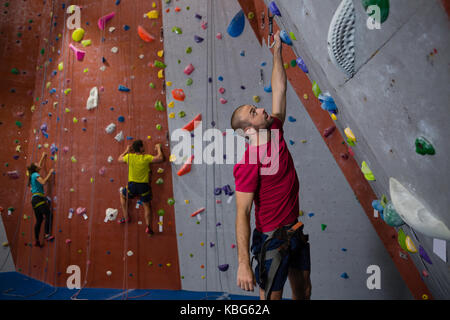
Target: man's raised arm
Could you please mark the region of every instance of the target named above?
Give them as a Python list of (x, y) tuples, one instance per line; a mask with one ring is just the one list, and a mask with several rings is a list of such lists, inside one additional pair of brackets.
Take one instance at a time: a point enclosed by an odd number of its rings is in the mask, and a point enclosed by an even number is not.
[(280, 119), (283, 124), (284, 124), (286, 112), (286, 74), (283, 63), (282, 56), (282, 44), (279, 30), (274, 36), (275, 44), (273, 48), (273, 66), (271, 83), (272, 87), (272, 115)]

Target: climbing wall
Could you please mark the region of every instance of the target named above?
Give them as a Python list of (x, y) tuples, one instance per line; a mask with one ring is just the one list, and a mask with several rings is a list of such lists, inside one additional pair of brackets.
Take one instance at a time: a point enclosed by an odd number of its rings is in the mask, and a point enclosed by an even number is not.
[(25, 183), (25, 167), (31, 155), (28, 150), (30, 145), (29, 134), (31, 123), (31, 116), (30, 107), (33, 103), (34, 84), (36, 72), (37, 59), (40, 54), (40, 47), (42, 24), (42, 11), (43, 5), (41, 1), (28, 2), (22, 1), (3, 1), (0, 6), (0, 50), (3, 62), (0, 66), (1, 82), (0, 93), (1, 98), (0, 107), (0, 127), (2, 134), (2, 143), (0, 147), (1, 174), (0, 179), (2, 187), (0, 191), (0, 208), (2, 220), (0, 267), (1, 272), (14, 270), (13, 257), (16, 257), (19, 245), (11, 245), (12, 241), (23, 245), (19, 232), (21, 214), (24, 204), (28, 201), (24, 197)]
[[(336, 125), (346, 141), (345, 129), (350, 128), (358, 141), (352, 148), (359, 168), (364, 160), (373, 172), (376, 181), (370, 181), (370, 186), (376, 195), (371, 200), (380, 199), (384, 193), (390, 202), (389, 177), (397, 178), (443, 225), (450, 226), (450, 221), (447, 212), (449, 201), (446, 195), (449, 189), (448, 178), (448, 132), (445, 127), (448, 120), (447, 106), (449, 97), (447, 85), (449, 81), (448, 64), (449, 37), (448, 16), (444, 6), (449, 1), (390, 1), (389, 15), (379, 30), (366, 28), (368, 17), (360, 1), (352, 1), (355, 9), (355, 36), (354, 40), (356, 73), (351, 79), (332, 63), (327, 50), (327, 37), (333, 16), (342, 1), (277, 1), (282, 16), (275, 19), (277, 23), (297, 36), (294, 46), (299, 56), (303, 57), (309, 69), (309, 80), (317, 82), (323, 92), (329, 92), (339, 108)], [(424, 282), (435, 298), (448, 298), (450, 286), (448, 271), (446, 240), (421, 233), (416, 226), (405, 224), (400, 227), (390, 229), (379, 234), (386, 234), (385, 245), (403, 276), (413, 261), (420, 275), (420, 281)], [(435, 155), (421, 155), (416, 152), (415, 141), (420, 135), (431, 141), (435, 149)], [(417, 251), (412, 253), (397, 246), (397, 232), (403, 232), (413, 241)], [(424, 215), (420, 224), (429, 224), (429, 218)], [(420, 292), (414, 292), (415, 298), (424, 298)], [(404, 278), (409, 286), (416, 280)], [(264, 1), (267, 6), (271, 1)], [(365, 211), (374, 210), (369, 207)]]
[[(161, 21), (161, 2), (101, 1), (74, 1), (70, 4), (81, 7), (81, 28), (85, 31), (83, 39), (89, 42), (76, 42), (66, 23), (69, 4), (63, 1), (45, 1), (42, 15), (45, 28), (39, 46), (45, 50), (38, 57), (33, 110), (27, 129), (31, 142), (27, 150), (35, 162), (44, 150), (48, 155), (44, 172), (52, 168), (57, 171), (46, 190), (52, 202), (54, 216), (53, 231), (56, 239), (40, 248), (32, 247), (34, 218), (29, 202), (31, 196), (28, 189), (24, 189), (26, 202), (23, 210), (16, 210), (13, 215), (19, 222), (19, 236), (10, 238), (10, 245), (14, 249), (16, 270), (56, 286), (66, 286), (66, 268), (72, 264), (81, 268), (81, 282), (83, 287), (180, 289), (178, 259), (173, 210), (166, 200), (172, 196), (171, 169), (168, 162), (152, 166), (151, 181), (153, 192), (152, 210), (154, 237), (146, 235), (142, 206), (133, 201), (129, 204), (132, 223), (123, 225), (104, 219), (107, 208), (120, 209), (119, 190), (127, 181), (127, 166), (117, 162), (117, 158), (134, 139), (143, 138), (147, 152), (155, 154), (154, 145), (162, 142), (164, 153), (168, 153), (166, 114), (155, 109), (155, 102), (164, 99), (164, 71), (156, 66), (155, 60), (164, 63), (163, 44), (160, 40)], [(144, 42), (137, 34), (138, 24), (155, 36), (153, 42)], [(98, 88), (98, 105), (88, 111), (87, 102), (93, 87)], [(103, 31), (96, 22), (102, 17), (113, 12), (115, 16), (107, 22)], [(78, 60), (74, 50), (70, 49), (70, 44), (86, 53), (82, 60)], [(152, 19), (143, 15), (157, 9), (159, 16)], [(25, 186), (24, 167), (21, 168), (19, 182)], [(112, 123), (116, 129), (109, 135), (105, 129)], [(159, 178), (163, 180), (164, 184), (155, 184)], [(30, 100), (25, 108), (29, 111), (31, 106)]]

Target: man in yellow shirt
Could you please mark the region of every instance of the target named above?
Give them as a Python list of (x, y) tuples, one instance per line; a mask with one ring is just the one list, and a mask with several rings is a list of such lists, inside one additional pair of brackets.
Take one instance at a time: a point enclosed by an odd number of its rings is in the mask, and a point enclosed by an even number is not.
[(145, 154), (144, 146), (142, 140), (137, 140), (133, 142), (133, 144), (128, 146), (124, 153), (119, 156), (118, 161), (128, 164), (129, 171), (128, 176), (128, 186), (123, 188), (120, 199), (124, 217), (117, 222), (120, 223), (130, 222), (131, 220), (128, 214), (127, 200), (139, 196), (143, 204), (145, 212), (145, 220), (147, 225), (146, 232), (151, 235), (154, 233), (151, 228), (150, 203), (152, 196), (151, 190), (149, 182), (150, 163), (159, 163), (164, 161), (164, 156), (161, 148), (161, 144), (156, 144), (155, 149), (158, 155)]

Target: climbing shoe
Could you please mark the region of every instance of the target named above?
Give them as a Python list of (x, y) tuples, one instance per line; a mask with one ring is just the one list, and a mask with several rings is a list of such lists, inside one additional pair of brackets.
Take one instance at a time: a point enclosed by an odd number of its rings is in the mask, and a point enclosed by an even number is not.
[(45, 240), (48, 241), (52, 241), (55, 237), (51, 235), (47, 235), (49, 236), (45, 236)]
[(152, 229), (148, 226), (147, 225), (145, 232), (150, 235), (153, 235), (154, 233)]

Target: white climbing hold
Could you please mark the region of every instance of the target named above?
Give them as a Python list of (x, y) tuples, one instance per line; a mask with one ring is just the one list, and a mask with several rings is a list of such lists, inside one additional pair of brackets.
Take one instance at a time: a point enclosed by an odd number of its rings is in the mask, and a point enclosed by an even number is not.
[(114, 47), (112, 48), (111, 49), (112, 54), (113, 53), (117, 53), (118, 51), (118, 47)]
[(112, 274), (112, 272), (108, 270), (107, 273), (106, 271), (107, 276), (111, 276)]
[[(105, 131), (109, 134), (113, 133), (116, 127), (117, 126), (113, 123), (110, 124), (106, 127)], [(108, 161), (109, 163), (109, 159), (108, 157)]]
[(113, 161), (113, 157), (111, 156), (109, 156), (107, 160), (109, 162), (107, 163), (112, 163)]
[(144, 57), (144, 54), (143, 54), (139, 55), (140, 60), (141, 59), (144, 59), (145, 55)]
[(118, 210), (113, 208), (109, 208), (107, 209), (106, 210), (105, 219), (104, 221), (105, 223), (109, 221), (115, 221), (117, 217), (118, 214)]
[(118, 133), (115, 137), (115, 139), (119, 142), (123, 141), (124, 139), (124, 135), (122, 131)]
[(97, 107), (98, 103), (98, 91), (97, 87), (93, 87), (90, 92), (89, 98), (88, 98), (86, 107), (89, 111), (90, 110)]
[(133, 252), (131, 250), (127, 252), (127, 254), (129, 257), (133, 255)]
[(116, 28), (114, 27), (110, 27), (109, 30), (110, 33), (114, 32)]

